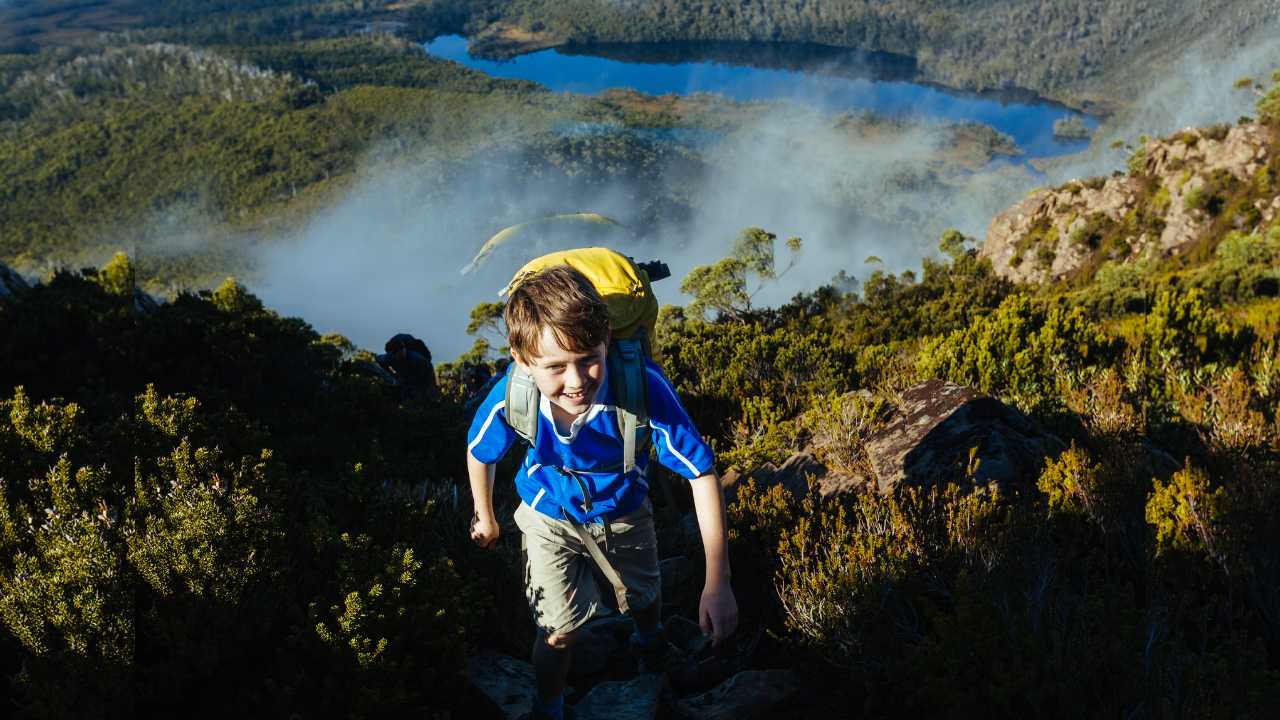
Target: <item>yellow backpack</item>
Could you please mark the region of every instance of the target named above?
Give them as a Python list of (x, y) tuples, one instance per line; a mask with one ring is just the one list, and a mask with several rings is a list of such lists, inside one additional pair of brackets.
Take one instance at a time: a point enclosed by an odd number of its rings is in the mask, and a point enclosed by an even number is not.
[[(580, 271), (591, 281), (607, 304), (610, 312), (611, 339), (608, 356), (608, 376), (614, 395), (620, 433), (624, 446), (622, 472), (630, 472), (635, 467), (636, 429), (647, 425), (649, 414), (648, 377), (644, 357), (662, 361), (650, 344), (656, 325), (659, 305), (650, 282), (670, 276), (667, 266), (659, 261), (637, 264), (631, 258), (606, 248), (586, 248), (552, 253), (533, 260), (524, 266), (500, 294), (504, 298), (525, 278), (551, 266), (568, 265)], [(508, 425), (531, 444), (536, 442), (540, 394), (531, 376), (525, 376), (514, 363), (509, 370), (505, 409)], [(640, 450), (647, 449), (649, 438), (646, 432), (640, 443)]]

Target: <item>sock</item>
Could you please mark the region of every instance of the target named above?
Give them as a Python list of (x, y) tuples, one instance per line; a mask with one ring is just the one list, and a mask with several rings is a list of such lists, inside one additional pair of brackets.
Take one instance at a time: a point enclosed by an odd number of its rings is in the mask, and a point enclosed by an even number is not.
[(563, 720), (563, 703), (564, 697), (563, 693), (553, 702), (545, 702), (535, 694), (535, 700), (537, 709), (541, 712), (557, 720)]
[(656, 630), (652, 632), (643, 632), (636, 625), (634, 635), (640, 644), (647, 644), (649, 639), (659, 634), (661, 630), (661, 626)]

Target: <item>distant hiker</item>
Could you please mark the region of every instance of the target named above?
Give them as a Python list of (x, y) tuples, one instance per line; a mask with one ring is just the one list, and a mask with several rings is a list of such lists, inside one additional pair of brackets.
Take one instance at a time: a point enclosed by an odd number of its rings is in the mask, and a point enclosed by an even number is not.
[[(690, 480), (705, 548), (706, 580), (698, 614), (702, 631), (719, 647), (734, 630), (738, 619), (726, 551), (725, 507), (712, 454), (684, 410), (669, 380), (641, 347), (644, 334), (620, 340), (612, 334), (610, 308), (585, 272), (568, 265), (554, 265), (518, 277), (503, 314), (515, 363), (486, 396), (468, 432), (468, 470), (476, 509), (469, 534), (479, 547), (494, 548), (500, 533), (492, 502), (496, 464), (519, 437), (533, 438), (514, 483), (523, 501), (514, 515), (522, 535), (527, 596), (539, 633), (532, 652), (537, 697), (527, 720), (575, 718), (577, 712), (563, 702), (563, 690), (579, 628), (603, 605), (631, 614), (636, 629), (630, 640), (647, 672), (665, 672), (674, 684), (687, 686), (704, 678), (701, 668), (690, 656), (666, 640), (661, 629), (661, 587), (652, 506), (646, 498), (650, 440), (660, 463)], [(628, 437), (619, 427), (638, 431)], [(612, 587), (597, 586), (596, 576)]]
[(492, 379), (485, 363), (472, 366), (467, 372), (466, 381), (468, 398), (473, 398), (479, 394), (481, 389)]
[(480, 406), (491, 391), (505, 375), (511, 362), (510, 358), (502, 358), (494, 362), (496, 373), (480, 386), (466, 403), (463, 410), (463, 418), (465, 422), (470, 423)]
[(385, 345), (386, 354), (377, 356), (377, 363), (392, 372), (398, 380), (401, 400), (406, 400), (411, 398), (421, 400), (438, 392), (435, 371), (431, 361), (431, 355), (424, 342), (408, 334), (401, 333), (393, 336)]

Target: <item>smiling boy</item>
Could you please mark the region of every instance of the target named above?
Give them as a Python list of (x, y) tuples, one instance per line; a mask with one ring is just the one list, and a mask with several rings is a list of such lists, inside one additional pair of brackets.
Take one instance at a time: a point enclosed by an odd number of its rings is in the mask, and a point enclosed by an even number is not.
[[(509, 372), (532, 376), (541, 395), (535, 444), (528, 450), (515, 482), (522, 502), (514, 517), (523, 534), (526, 593), (539, 633), (532, 652), (537, 695), (530, 719), (576, 717), (572, 707), (563, 704), (563, 690), (578, 629), (603, 605), (628, 612), (636, 625), (631, 641), (648, 672), (666, 672), (675, 685), (698, 683), (703, 673), (695, 661), (665, 640), (661, 630), (661, 588), (652, 510), (648, 499), (648, 453), (637, 454), (635, 469), (623, 473), (623, 451), (606, 361), (610, 340), (609, 311), (605, 302), (585, 275), (566, 265), (557, 265), (522, 280), (509, 299), (504, 314), (515, 364)], [(660, 463), (690, 479), (706, 557), (706, 581), (698, 612), (701, 629), (717, 648), (735, 630), (737, 615), (726, 552), (725, 508), (712, 453), (688, 417), (667, 378), (656, 364), (646, 360), (649, 392), (649, 423), (639, 431), (651, 435)], [(492, 547), (500, 534), (492, 505), (494, 467), (518, 436), (505, 421), (506, 377), (494, 387), (475, 416), (468, 437), (468, 469), (476, 508), (470, 536), (480, 547)]]

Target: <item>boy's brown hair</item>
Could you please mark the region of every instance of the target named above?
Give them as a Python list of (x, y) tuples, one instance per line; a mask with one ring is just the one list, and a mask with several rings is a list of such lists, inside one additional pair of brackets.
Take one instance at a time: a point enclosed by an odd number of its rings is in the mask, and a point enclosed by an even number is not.
[(559, 265), (546, 268), (520, 281), (509, 297), (504, 313), (510, 347), (527, 363), (542, 357), (541, 339), (543, 327), (549, 327), (561, 347), (570, 352), (583, 353), (592, 351), (608, 338), (610, 313), (607, 305), (589, 279), (579, 271), (568, 265)]

